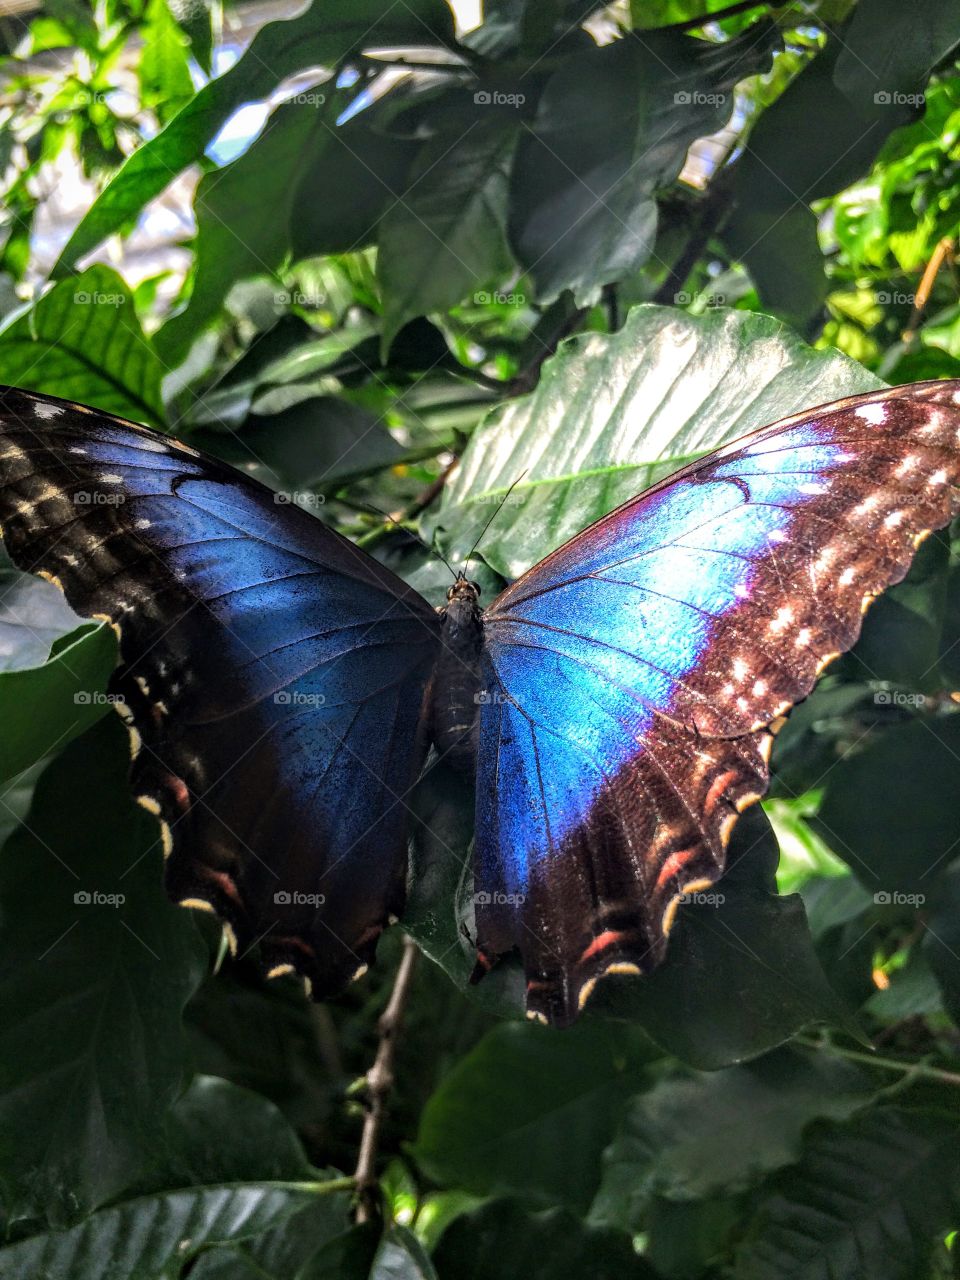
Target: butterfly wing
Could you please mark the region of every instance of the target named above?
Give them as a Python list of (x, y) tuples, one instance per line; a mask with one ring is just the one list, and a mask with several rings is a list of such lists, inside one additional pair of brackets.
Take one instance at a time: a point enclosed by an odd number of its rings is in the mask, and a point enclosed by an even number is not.
[(119, 633), (120, 664), (111, 683), (135, 743), (132, 786), (162, 822), (168, 890), (176, 900), (213, 909), (230, 923), (241, 947), (260, 939), (262, 956), (273, 972), (294, 968), (309, 978), (317, 995), (332, 993), (369, 960), (388, 915), (399, 911), (404, 892), (406, 796), (423, 759), (422, 707), (438, 641), (437, 613), (399, 579), (299, 507), (281, 503), (264, 487), (166, 437), (79, 405), (0, 388), (0, 524), (9, 553), (21, 568), (54, 578), (78, 613), (108, 620)]
[(905, 575), (918, 540), (960, 512), (960, 382), (923, 384), (843, 400), (763, 429), (688, 467), (590, 527), (506, 588), (485, 616), (476, 849), (478, 978), (502, 952), (519, 948), (528, 978), (528, 1013), (559, 1023), (571, 1021), (598, 978), (609, 971), (645, 972), (661, 960), (678, 900), (714, 882), (723, 870), (725, 845), (738, 812), (766, 790), (770, 748), (778, 717), (809, 692), (822, 666), (855, 643), (868, 600)]

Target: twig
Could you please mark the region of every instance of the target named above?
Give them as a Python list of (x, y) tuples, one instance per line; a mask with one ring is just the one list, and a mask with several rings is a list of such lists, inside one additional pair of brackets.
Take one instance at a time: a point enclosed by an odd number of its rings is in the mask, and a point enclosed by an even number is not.
[(356, 1217), (358, 1223), (374, 1220), (379, 1217), (379, 1183), (376, 1171), (378, 1143), (393, 1081), (393, 1068), (396, 1040), (406, 1009), (419, 952), (417, 945), (410, 937), (405, 937), (403, 951), (391, 994), (386, 1007), (378, 1022), (379, 1044), (374, 1062), (366, 1077), (367, 1107), (356, 1170), (354, 1177), (358, 1198)]
[(843, 1048), (828, 1040), (819, 1040), (798, 1035), (793, 1042), (817, 1050), (828, 1051), (852, 1061), (876, 1068), (929, 1079), (954, 1086), (960, 1087), (960, 1073), (951, 1072), (932, 1066), (925, 1062), (913, 1063)]
[(902, 334), (903, 343), (908, 343), (913, 339), (919, 327), (935, 281), (944, 262), (951, 263), (953, 259), (953, 238), (944, 236), (938, 243), (926, 266), (915, 295), (913, 309), (907, 325)]
[(414, 498), (405, 509), (394, 514), (394, 518), (397, 523), (402, 523), (414, 518), (428, 508), (442, 492), (449, 478), (459, 464), (459, 456), (455, 455), (435, 479)]
[(728, 197), (729, 189), (728, 170), (717, 173), (700, 205), (698, 218), (690, 233), (686, 245), (663, 282), (654, 295), (653, 302), (660, 305), (675, 305), (677, 294), (681, 292), (688, 278), (729, 209)]
[(759, 8), (769, 8), (776, 7), (768, 0), (740, 0), (740, 2), (732, 4), (724, 8), (673, 24), (661, 29), (672, 30), (681, 32), (698, 29), (710, 23), (721, 21), (744, 12)]
[(589, 309), (585, 307), (575, 309), (550, 337), (547, 342), (541, 344), (542, 348), (527, 366), (521, 370), (503, 386), (507, 396), (512, 397), (529, 393), (536, 387), (541, 369), (546, 360), (555, 354), (560, 342), (572, 334), (577, 328)]

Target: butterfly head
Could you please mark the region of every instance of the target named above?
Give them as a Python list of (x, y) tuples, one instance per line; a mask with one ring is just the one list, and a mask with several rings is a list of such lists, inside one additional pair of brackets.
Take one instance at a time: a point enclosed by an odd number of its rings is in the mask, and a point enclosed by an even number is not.
[(475, 605), (478, 601), (482, 590), (478, 583), (467, 578), (462, 570), (457, 573), (454, 583), (448, 588), (447, 595), (448, 604), (457, 601)]

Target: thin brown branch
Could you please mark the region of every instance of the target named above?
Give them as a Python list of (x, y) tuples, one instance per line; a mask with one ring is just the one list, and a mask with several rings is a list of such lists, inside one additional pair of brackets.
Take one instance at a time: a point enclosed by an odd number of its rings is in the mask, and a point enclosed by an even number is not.
[(396, 1043), (408, 1002), (419, 952), (417, 944), (409, 937), (405, 937), (403, 951), (389, 1000), (378, 1022), (379, 1044), (375, 1060), (366, 1077), (366, 1097), (367, 1109), (354, 1179), (358, 1196), (356, 1220), (360, 1223), (378, 1219), (380, 1210), (379, 1182), (376, 1170), (379, 1139), (393, 1082), (393, 1068)]
[(952, 264), (954, 257), (954, 240), (950, 237), (944, 237), (938, 243), (926, 266), (915, 295), (913, 309), (907, 325), (901, 337), (904, 343), (911, 342), (920, 326), (935, 281), (944, 263)]

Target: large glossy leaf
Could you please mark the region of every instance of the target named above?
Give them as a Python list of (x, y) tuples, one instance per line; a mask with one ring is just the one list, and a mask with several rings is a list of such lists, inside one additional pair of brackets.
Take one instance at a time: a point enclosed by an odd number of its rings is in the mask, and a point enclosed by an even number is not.
[(62, 746), (95, 723), (111, 707), (104, 688), (116, 662), (116, 641), (113, 631), (105, 625), (86, 624), (54, 643), (48, 660), (42, 665), (0, 673), (0, 715), (4, 728), (0, 741), (0, 781), (11, 778)]
[(309, 1184), (262, 1183), (202, 1187), (135, 1199), (96, 1213), (71, 1230), (35, 1236), (0, 1251), (0, 1280), (23, 1280), (27, 1276), (42, 1276), (44, 1280), (73, 1280), (94, 1276), (120, 1280), (177, 1280), (192, 1257), (207, 1245), (251, 1237), (306, 1209), (317, 1196)]
[(449, 43), (453, 35), (451, 14), (443, 0), (411, 0), (385, 7), (374, 0), (315, 0), (311, 7), (290, 20), (269, 23), (256, 36), (242, 58), (222, 76), (210, 82), (178, 114), (166, 128), (132, 154), (74, 231), (56, 266), (54, 274), (63, 275), (108, 236), (123, 229), (148, 201), (160, 194), (183, 169), (201, 158), (204, 150), (233, 112), (244, 103), (267, 97), (280, 81), (297, 71), (318, 66), (334, 66), (357, 47), (415, 45), (437, 41)]
[(136, 314), (131, 288), (112, 269), (98, 265), (53, 287), (26, 314), (21, 314), (0, 331), (0, 382), (74, 400), (149, 425), (160, 425), (164, 419), (160, 389), (161, 379), (166, 371), (142, 330)]
[(120, 1193), (163, 1139), (166, 1110), (180, 1091), (186, 1067), (180, 1012), (207, 967), (206, 950), (188, 913), (169, 904), (161, 888), (161, 856), (156, 822), (131, 800), (126, 783), (127, 736), (118, 719), (112, 715), (67, 749), (42, 776), (25, 826), (7, 839), (0, 865), (0, 1185), (10, 1217), (45, 1217), (58, 1225)]
[(580, 1280), (587, 1275), (593, 1280), (656, 1280), (656, 1273), (635, 1253), (629, 1236), (622, 1231), (587, 1226), (570, 1212), (556, 1208), (534, 1214), (517, 1201), (500, 1199), (457, 1217), (444, 1233), (434, 1253), (434, 1262), (439, 1280), (484, 1280), (493, 1275), (499, 1280), (523, 1280), (540, 1275), (555, 1280)]
[(687, 1201), (731, 1194), (745, 1189), (765, 1173), (798, 1159), (802, 1132), (811, 1120), (824, 1117), (844, 1119), (872, 1098), (874, 1089), (867, 1075), (841, 1059), (786, 1048), (751, 1063), (708, 1075), (668, 1078), (632, 1101), (616, 1139), (605, 1154), (603, 1181), (590, 1212), (591, 1221), (612, 1223), (634, 1231), (642, 1230), (652, 1196)]
[(505, 235), (508, 171), (519, 123), (494, 106), (478, 105), (453, 142), (446, 130), (423, 149), (411, 174), (409, 192), (394, 202), (381, 223), (378, 241), (378, 272), (384, 303), (383, 355), (406, 320), (431, 312), (447, 310), (470, 295), (482, 302), (480, 291), (509, 275), (512, 262)]
[(615, 336), (590, 334), (567, 341), (545, 366), (537, 391), (493, 414), (474, 435), (447, 490), (437, 520), (452, 561), (466, 556), (497, 503), (515, 485), (507, 503), (497, 515), (482, 542), (482, 556), (503, 576), (514, 577), (588, 524), (699, 453), (803, 408), (878, 387), (881, 382), (859, 365), (833, 351), (814, 351), (783, 325), (763, 315), (717, 309), (698, 317), (668, 307), (638, 306)]
[(446, 1076), (424, 1110), (413, 1154), (424, 1173), (443, 1186), (463, 1188), (481, 1195), (514, 1190), (580, 1209), (587, 1207), (599, 1183), (601, 1154), (613, 1134), (627, 1095), (646, 1084), (642, 1066), (644, 1053), (624, 1030), (582, 1024), (561, 1036), (525, 1023), (495, 1028)]
[(629, 38), (571, 55), (550, 77), (538, 104), (536, 118), (519, 145), (511, 179), (509, 228), (514, 252), (535, 283), (539, 298), (548, 302), (569, 288), (581, 302), (594, 297), (602, 284), (623, 279), (646, 262), (652, 252), (657, 222), (655, 192), (677, 178), (692, 140), (718, 130), (733, 110), (733, 86), (746, 76), (765, 68), (778, 41), (775, 26), (758, 24), (745, 35), (720, 44), (696, 40), (671, 31), (636, 32)]
[(895, 0), (861, 0), (854, 10), (849, 26), (845, 31), (834, 74), (837, 87), (854, 104), (869, 104), (880, 111), (908, 107), (917, 103), (903, 102), (902, 97), (920, 94), (929, 75), (960, 43), (960, 9), (953, 5), (944, 5), (938, 0), (918, 0), (906, 7)]
[[(824, 796), (814, 824), (830, 847), (849, 864), (861, 881), (877, 893), (879, 904), (918, 906), (935, 890), (937, 875), (943, 873), (960, 850), (960, 811), (955, 801), (960, 740), (960, 716), (922, 716), (912, 722), (887, 728), (862, 750), (839, 761), (826, 778)], [(898, 904), (897, 892), (923, 896)]]
[(66, 602), (62, 592), (49, 582), (23, 573), (7, 561), (0, 548), (0, 672), (25, 668), (43, 663), (49, 655), (51, 645), (77, 628), (81, 621)]
[(960, 1207), (960, 1134), (954, 1114), (883, 1107), (864, 1112), (845, 1125), (824, 1125), (810, 1135), (800, 1162), (781, 1176), (759, 1207), (756, 1224), (738, 1259), (737, 1280), (763, 1280), (788, 1276), (794, 1280), (908, 1280), (925, 1275), (936, 1234), (954, 1226)]

